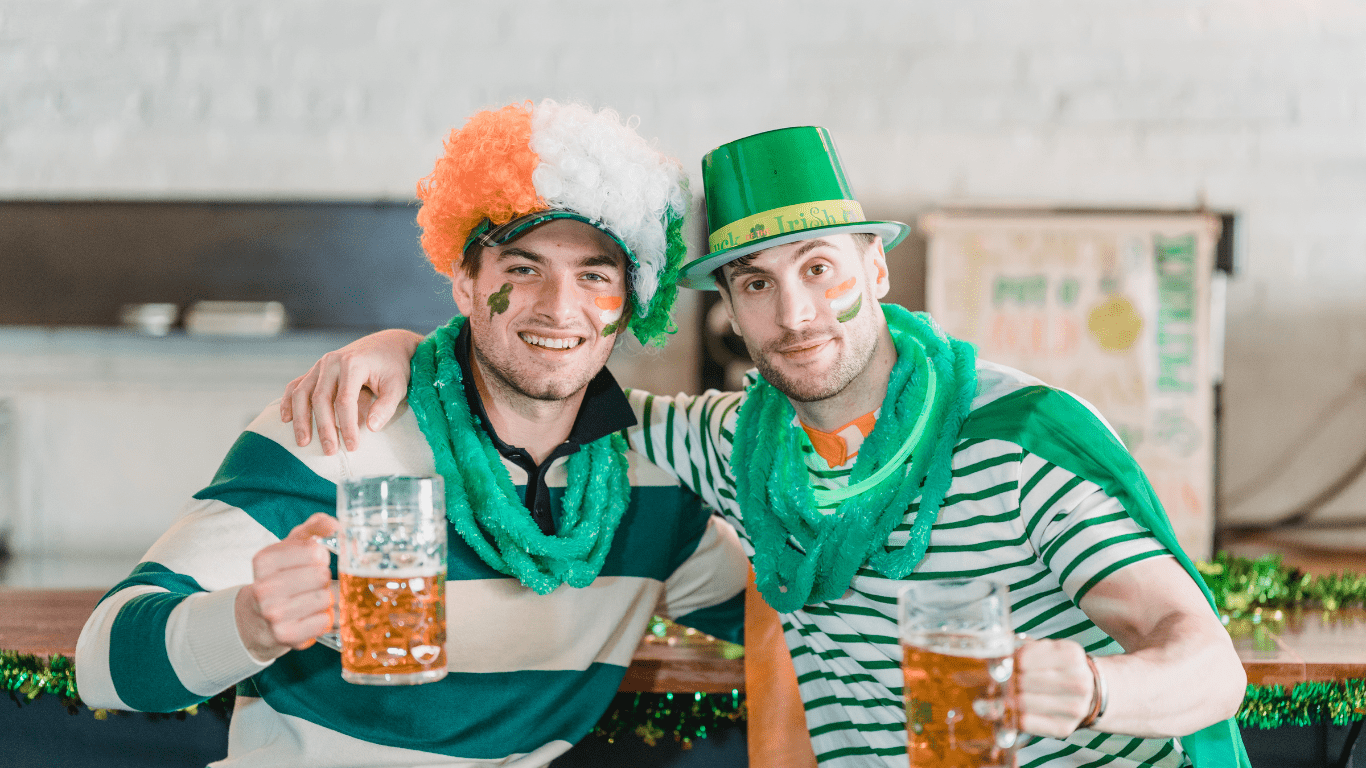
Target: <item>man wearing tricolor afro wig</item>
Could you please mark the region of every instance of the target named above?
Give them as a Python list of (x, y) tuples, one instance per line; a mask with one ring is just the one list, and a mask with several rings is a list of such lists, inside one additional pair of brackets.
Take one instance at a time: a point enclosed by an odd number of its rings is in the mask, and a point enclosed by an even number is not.
[(625, 311), (629, 327), (642, 343), (662, 344), (673, 328), (669, 314), (677, 292), (678, 269), (686, 251), (681, 230), (690, 199), (686, 175), (677, 161), (658, 152), (607, 109), (596, 114), (582, 106), (545, 100), (540, 105), (520, 104), (478, 113), (446, 140), (446, 154), (418, 187), (423, 247), (436, 270), (451, 277), (458, 266), (472, 275), (478, 268), (481, 249), (471, 246), (503, 244), (541, 223), (561, 218), (585, 222), (607, 234), (629, 259), (630, 302)]
[[(637, 423), (626, 396), (603, 365), (626, 326), (644, 343), (663, 342), (683, 251), (679, 228), (690, 198), (678, 163), (654, 150), (611, 112), (546, 102), (479, 113), (447, 139), (445, 154), (419, 188), (423, 247), (436, 269), (449, 276), (460, 315), (421, 342), (409, 371), (413, 383), (391, 402), (398, 416), (363, 445), (336, 452), (334, 427), (320, 423), (321, 444), (301, 447), (274, 404), (248, 426), (214, 477), (132, 573), (101, 601), (82, 633), (77, 650), (79, 691), (92, 707), (174, 712), (235, 685), (237, 696), (225, 766), (545, 766), (588, 732), (610, 704), (653, 613), (738, 641), (748, 565), (735, 531), (674, 478), (629, 447), (623, 434)], [(314, 641), (333, 625), (329, 554), (315, 539), (333, 533), (338, 480), (349, 477), (438, 474), (444, 479), (449, 526), (446, 651), (429, 662), (450, 672), (440, 681), (404, 688), (352, 685), (342, 680), (339, 653)]]

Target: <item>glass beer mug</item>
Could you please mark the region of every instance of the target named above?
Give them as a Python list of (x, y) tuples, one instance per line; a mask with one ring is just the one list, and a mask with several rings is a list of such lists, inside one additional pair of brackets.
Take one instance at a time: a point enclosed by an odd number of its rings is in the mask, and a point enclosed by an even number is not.
[(987, 580), (942, 580), (911, 583), (900, 590), (898, 602), (900, 638), (903, 652), (909, 764), (914, 768), (1009, 768), (1015, 765), (1014, 749), (1018, 734), (1018, 697), (1014, 676), (1015, 636), (1011, 628), (1006, 584)]
[(447, 565), (447, 529), (442, 478), (391, 476), (347, 480), (338, 484), (337, 512), (340, 528), (337, 537), (322, 542), (337, 554), (340, 589), (340, 630), (319, 640), (341, 652), (342, 677), (350, 683), (377, 685), (405, 685), (438, 681), (447, 675), (445, 597)]

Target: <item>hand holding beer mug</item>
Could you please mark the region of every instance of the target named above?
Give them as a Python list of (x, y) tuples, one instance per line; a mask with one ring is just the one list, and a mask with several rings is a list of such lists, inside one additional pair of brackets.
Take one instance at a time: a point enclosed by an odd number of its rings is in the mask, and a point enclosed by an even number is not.
[(374, 685), (404, 685), (438, 681), (447, 675), (445, 600), (447, 561), (447, 529), (442, 478), (389, 476), (344, 481), (338, 485), (337, 511), (340, 529), (336, 540), (322, 542), (339, 555), (340, 603), (340, 641), (325, 636), (320, 640), (342, 652), (342, 677), (350, 683)]
[(909, 762), (915, 768), (1007, 768), (1015, 765), (1014, 747), (1018, 734), (1018, 696), (1014, 679), (1015, 636), (1011, 629), (1006, 585), (988, 580), (943, 580), (911, 583), (899, 592), (899, 627), (903, 649)]

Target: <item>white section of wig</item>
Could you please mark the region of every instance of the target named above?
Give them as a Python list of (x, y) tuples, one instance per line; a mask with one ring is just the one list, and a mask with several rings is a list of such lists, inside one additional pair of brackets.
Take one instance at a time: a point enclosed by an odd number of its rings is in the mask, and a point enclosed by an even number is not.
[(609, 108), (596, 113), (579, 104), (561, 104), (546, 98), (533, 110), (530, 148), (540, 157), (532, 177), (537, 193), (552, 206), (568, 209), (603, 222), (637, 257), (632, 289), (638, 313), (645, 314), (659, 284), (659, 274), (666, 264), (666, 213), (684, 216), (692, 200), (680, 162), (656, 150)]

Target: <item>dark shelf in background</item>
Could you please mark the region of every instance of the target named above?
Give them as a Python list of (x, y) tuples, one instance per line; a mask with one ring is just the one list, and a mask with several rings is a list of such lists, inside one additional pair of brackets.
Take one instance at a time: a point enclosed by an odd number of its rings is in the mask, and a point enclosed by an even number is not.
[(117, 326), (120, 307), (127, 303), (170, 302), (184, 308), (198, 300), (280, 301), (286, 306), (292, 328), (369, 330), (403, 326), (424, 332), (448, 320), (455, 311), (448, 280), (433, 272), (418, 243), (417, 202), (263, 201), (0, 201), (0, 324), (51, 326)]

